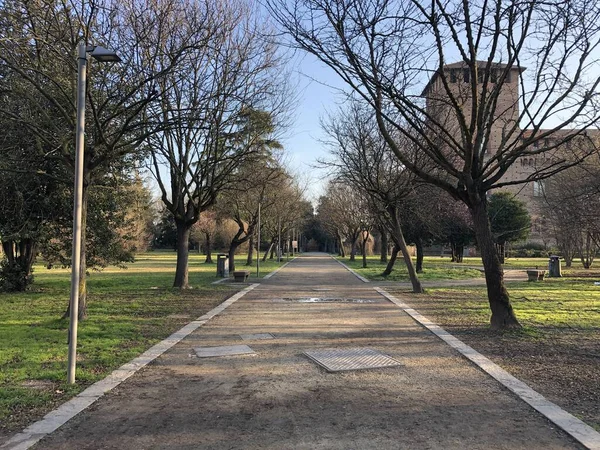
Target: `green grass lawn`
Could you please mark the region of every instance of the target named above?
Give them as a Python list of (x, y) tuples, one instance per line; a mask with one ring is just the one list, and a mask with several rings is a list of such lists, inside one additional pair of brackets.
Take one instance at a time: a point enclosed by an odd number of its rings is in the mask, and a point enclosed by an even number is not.
[[(518, 282), (507, 285), (513, 307), (519, 320), (524, 326), (525, 332), (536, 333), (542, 331), (546, 328), (554, 330), (561, 328), (584, 330), (600, 330), (600, 286), (596, 286), (592, 281), (564, 278), (552, 278), (540, 283)], [(457, 323), (477, 324), (488, 326), (490, 313), (485, 286), (477, 287), (428, 288), (428, 295), (435, 298), (441, 308)]]
[[(423, 273), (418, 275), (421, 280), (458, 280), (484, 276), (477, 268), (483, 268), (481, 257), (465, 257), (462, 263), (451, 262), (449, 257), (425, 256), (423, 264)], [(403, 260), (400, 255), (392, 272), (387, 278), (380, 275), (387, 266), (379, 261), (379, 256), (367, 256), (367, 268), (362, 268), (362, 256), (356, 256), (356, 261), (349, 261), (348, 257), (338, 259), (363, 276), (374, 281), (409, 281), (407, 270)], [(574, 260), (571, 268), (567, 268), (562, 260), (562, 275), (573, 280), (577, 279), (582, 281), (594, 278), (600, 282), (600, 263), (590, 269), (584, 269), (580, 260)], [(537, 268), (548, 270), (548, 258), (507, 258), (503, 268), (508, 270), (517, 269), (521, 270)], [(415, 257), (412, 262), (415, 263)]]
[[(420, 280), (443, 280), (464, 279), (482, 277), (482, 273), (478, 270), (468, 267), (469, 264), (458, 265), (454, 263), (450, 263), (449, 258), (431, 257), (425, 257), (423, 265), (423, 273), (419, 274)], [(367, 268), (362, 267), (362, 256), (357, 256), (355, 261), (350, 261), (347, 257), (338, 259), (361, 275), (370, 280), (377, 281), (409, 281), (408, 274), (405, 263), (401, 257), (398, 258), (392, 272), (389, 276), (385, 277), (381, 275), (386, 267), (386, 263), (381, 263), (378, 256), (371, 256), (367, 257)]]
[[(47, 269), (39, 264), (34, 267), (35, 281), (30, 291), (16, 294), (0, 293), (0, 435), (14, 431), (80, 391), (88, 385), (106, 376), (109, 372), (141, 353), (185, 324), (215, 307), (240, 287), (228, 284), (210, 284), (216, 279), (216, 264), (204, 264), (204, 255), (190, 254), (189, 278), (192, 289), (182, 291), (171, 288), (174, 277), (176, 254), (172, 252), (153, 252), (139, 255), (126, 269), (110, 267), (100, 272), (91, 270), (88, 280), (88, 319), (80, 323), (78, 339), (77, 385), (66, 385), (67, 343), (68, 320), (60, 319), (69, 301), (70, 283), (70, 269)], [(280, 265), (275, 261), (261, 262), (261, 277)], [(256, 276), (255, 267), (244, 266), (245, 258), (242, 254), (236, 261), (238, 269), (251, 269), (251, 280)]]

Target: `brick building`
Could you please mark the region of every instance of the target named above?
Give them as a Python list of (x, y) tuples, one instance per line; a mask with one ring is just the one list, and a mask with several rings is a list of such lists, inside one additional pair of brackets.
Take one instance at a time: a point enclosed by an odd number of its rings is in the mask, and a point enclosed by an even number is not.
[[(460, 138), (460, 130), (456, 113), (457, 105), (462, 109), (464, 117), (469, 117), (472, 105), (472, 94), (473, 84), (470, 78), (471, 72), (463, 62), (445, 65), (444, 72), (448, 87), (458, 105), (450, 104), (449, 96), (438, 71), (433, 75), (421, 94), (426, 98), (427, 113), (435, 118), (449, 134)], [(503, 85), (497, 85), (496, 81), (507, 68), (506, 64), (492, 64), (487, 89), (501, 89), (498, 95), (492, 127), (487, 141), (481, 145), (485, 148), (484, 161), (492, 158), (500, 146), (503, 139), (507, 142), (512, 136), (526, 141), (531, 135), (531, 131), (519, 129), (520, 74), (526, 69), (515, 66), (509, 70)], [(562, 159), (577, 156), (578, 150), (587, 148), (591, 145), (597, 148), (600, 141), (600, 130), (589, 130), (583, 132), (575, 129), (556, 130), (546, 138), (533, 141), (531, 145), (535, 150), (543, 146), (550, 150), (535, 155), (521, 157), (508, 168), (501, 181), (522, 180), (542, 169), (547, 168), (558, 158)], [(530, 241), (548, 244), (552, 243), (548, 230), (549, 223), (541, 210), (545, 187), (545, 181), (531, 181), (526, 183), (502, 187), (503, 191), (511, 192), (528, 207), (532, 220), (532, 227)], [(482, 83), (487, 62), (479, 61), (478, 82)], [(540, 136), (549, 130), (540, 129), (535, 136)], [(557, 146), (557, 141), (566, 141), (562, 144)]]

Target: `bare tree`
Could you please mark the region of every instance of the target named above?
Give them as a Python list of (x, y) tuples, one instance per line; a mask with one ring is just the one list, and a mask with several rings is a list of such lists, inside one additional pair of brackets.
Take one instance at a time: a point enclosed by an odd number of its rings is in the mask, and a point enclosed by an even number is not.
[(238, 247), (247, 242), (249, 242), (248, 257), (251, 264), (253, 255), (254, 236), (258, 226), (259, 210), (268, 215), (270, 210), (278, 201), (278, 191), (280, 183), (286, 183), (288, 176), (275, 159), (271, 158), (244, 164), (238, 172), (235, 187), (224, 192), (218, 203), (218, 208), (222, 217), (229, 217), (237, 224), (238, 230), (229, 243), (229, 265), (230, 271), (235, 271), (235, 262), (234, 258)]
[(280, 109), (285, 101), (285, 80), (282, 68), (283, 62), (277, 52), (277, 47), (263, 38), (269, 26), (248, 0), (212, 1), (204, 3), (190, 3), (189, 8), (198, 13), (183, 12), (175, 18), (180, 31), (180, 41), (205, 42), (189, 49), (184, 56), (185, 64), (160, 80), (162, 95), (156, 109), (162, 117), (164, 130), (148, 139), (151, 155), (152, 170), (160, 188), (162, 200), (174, 217), (177, 228), (177, 262), (174, 287), (188, 288), (188, 243), (191, 227), (199, 219), (200, 213), (215, 203), (219, 192), (227, 188), (233, 179), (239, 166), (246, 160), (264, 152), (266, 136), (272, 133)]
[(330, 182), (327, 187), (325, 194), (319, 199), (318, 213), (319, 217), (327, 231), (338, 240), (340, 252), (340, 256), (345, 257), (346, 252), (345, 245), (349, 243), (350, 249), (349, 261), (354, 261), (357, 249), (357, 242), (365, 223), (368, 222), (369, 211), (364, 208), (360, 194), (356, 188), (343, 180), (339, 180), (336, 182)]
[[(280, 181), (277, 189), (270, 194), (274, 198), (271, 207), (263, 212), (261, 216), (261, 235), (269, 240), (269, 245), (263, 256), (262, 260), (265, 262), (270, 252), (270, 259), (273, 259), (276, 250), (278, 245), (279, 237), (283, 240), (288, 233), (293, 228), (300, 228), (304, 219), (308, 215), (312, 215), (312, 206), (304, 197), (305, 192), (299, 185), (297, 181), (290, 176)], [(278, 254), (283, 251), (280, 247)]]
[(553, 223), (554, 237), (568, 267), (576, 255), (580, 257), (583, 267), (587, 269), (591, 267), (595, 258), (600, 252), (600, 161), (596, 160), (570, 169), (548, 180), (544, 185), (543, 189), (545, 204), (543, 211), (546, 219)]
[[(600, 4), (593, 2), (532, 1), (528, 2), (505, 2), (501, 0), (479, 3), (459, 1), (422, 3), (417, 0), (396, 1), (384, 0), (341, 2), (334, 0), (266, 0), (271, 11), (299, 48), (313, 54), (330, 67), (360, 96), (370, 104), (382, 134), (402, 164), (422, 179), (445, 190), (469, 207), (484, 265), (493, 328), (519, 327), (503, 279), (503, 270), (496, 253), (487, 213), (486, 193), (491, 190), (546, 178), (579, 161), (595, 150), (595, 136), (584, 131), (597, 125), (600, 114), (598, 99), (597, 53), (600, 36)], [(524, 156), (542, 157), (549, 156), (536, 171), (523, 176), (504, 177), (511, 165)], [(427, 164), (423, 165), (401, 149), (397, 140), (398, 133), (411, 141)], [(448, 64), (448, 58), (457, 58), (457, 63)], [(578, 144), (568, 149), (569, 142)]]
[(391, 152), (388, 144), (381, 134), (375, 121), (371, 118), (368, 110), (353, 101), (348, 111), (340, 112), (337, 117), (330, 117), (328, 122), (322, 125), (331, 139), (330, 150), (335, 159), (324, 162), (327, 166), (334, 167), (338, 178), (352, 185), (367, 196), (369, 206), (364, 205), (365, 212), (378, 219), (384, 225), (397, 249), (384, 273), (386, 275), (390, 274), (398, 249), (402, 252), (415, 293), (423, 293), (423, 290), (406, 244), (402, 227), (401, 213), (405, 205), (407, 197), (413, 193), (415, 177), (404, 169)]
[(204, 248), (206, 256), (205, 261), (206, 264), (213, 264), (212, 252), (213, 239), (217, 229), (217, 218), (216, 211), (210, 209), (202, 212), (198, 221), (193, 226), (192, 235), (195, 231), (199, 236), (197, 237), (198, 243), (202, 237), (204, 240)]

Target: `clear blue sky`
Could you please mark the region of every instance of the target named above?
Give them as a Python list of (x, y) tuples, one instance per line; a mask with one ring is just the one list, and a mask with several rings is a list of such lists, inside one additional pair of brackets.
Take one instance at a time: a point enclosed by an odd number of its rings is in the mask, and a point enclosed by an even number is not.
[(327, 153), (325, 146), (320, 142), (324, 137), (320, 125), (320, 119), (324, 117), (328, 111), (334, 112), (342, 100), (339, 90), (345, 86), (335, 73), (310, 54), (298, 53), (294, 61), (294, 70), (298, 79), (297, 104), (292, 116), (291, 127), (282, 140), (286, 150), (286, 154), (290, 161), (290, 168), (300, 176), (301, 181), (308, 181), (308, 197), (314, 204), (323, 191), (326, 181), (326, 171), (314, 167), (317, 159), (325, 157)]

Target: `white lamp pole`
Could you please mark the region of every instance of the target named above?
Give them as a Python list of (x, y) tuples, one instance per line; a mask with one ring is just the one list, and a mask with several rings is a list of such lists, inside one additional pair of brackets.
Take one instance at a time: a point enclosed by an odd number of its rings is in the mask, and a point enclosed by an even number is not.
[(257, 278), (259, 277), (260, 271), (260, 262), (259, 264), (260, 256), (260, 251), (261, 229), (261, 204), (259, 201), (258, 208), (258, 220), (257, 241), (257, 259), (256, 264), (257, 274)]
[(78, 49), (77, 66), (78, 70), (77, 91), (77, 105), (75, 151), (75, 170), (74, 193), (73, 224), (73, 235), (71, 269), (70, 317), (69, 330), (68, 373), (68, 384), (75, 383), (77, 337), (79, 305), (81, 239), (83, 179), (84, 157), (86, 76), (87, 56), (89, 52), (97, 60), (103, 62), (119, 62), (120, 58), (114, 52), (99, 46), (88, 46), (84, 43), (80, 43)]

